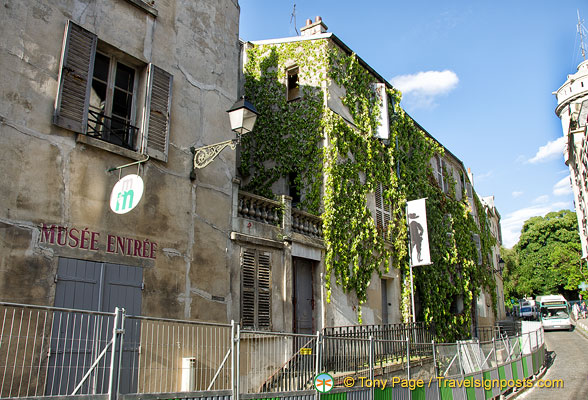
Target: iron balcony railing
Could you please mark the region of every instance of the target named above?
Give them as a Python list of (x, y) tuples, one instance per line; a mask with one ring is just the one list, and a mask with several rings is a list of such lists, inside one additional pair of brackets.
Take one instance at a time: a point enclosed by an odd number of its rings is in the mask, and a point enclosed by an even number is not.
[(133, 150), (133, 143), (139, 129), (124, 119), (114, 116), (110, 117), (105, 115), (104, 112), (99, 109), (90, 108), (88, 115), (87, 131), (87, 135), (114, 144)]

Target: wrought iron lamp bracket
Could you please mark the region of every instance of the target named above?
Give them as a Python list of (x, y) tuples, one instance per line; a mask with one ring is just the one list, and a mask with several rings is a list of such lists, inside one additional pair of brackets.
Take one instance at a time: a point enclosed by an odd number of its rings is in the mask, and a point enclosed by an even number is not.
[(194, 156), (193, 161), (193, 166), (192, 171), (190, 175), (191, 179), (195, 179), (195, 170), (204, 168), (214, 160), (220, 153), (224, 148), (229, 147), (234, 150), (235, 150), (241, 139), (240, 135), (238, 135), (237, 138), (197, 148), (193, 147), (192, 146), (191, 150)]

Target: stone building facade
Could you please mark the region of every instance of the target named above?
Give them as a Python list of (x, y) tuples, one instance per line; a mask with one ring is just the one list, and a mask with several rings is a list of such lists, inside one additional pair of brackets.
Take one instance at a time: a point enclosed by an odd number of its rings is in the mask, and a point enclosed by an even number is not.
[[(360, 308), (362, 324), (370, 325), (404, 323), (402, 298), (407, 282), (400, 270), (393, 267), (391, 260), (387, 271), (372, 274), (367, 291), (366, 303), (360, 304), (354, 292), (346, 292), (332, 278), (330, 302), (327, 301), (326, 262), (326, 245), (322, 235), (322, 222), (319, 216), (302, 210), (307, 194), (295, 185), (302, 177), (290, 171), (272, 182), (269, 194), (264, 197), (243, 191), (262, 174), (262, 179), (276, 172), (279, 160), (266, 159), (264, 164), (241, 173), (240, 180), (235, 182), (234, 208), (233, 241), (240, 251), (265, 252), (267, 258), (272, 260), (271, 275), (266, 288), (271, 301), (261, 305), (259, 298), (254, 300), (254, 306), (240, 302), (243, 311), (250, 307), (252, 315), (263, 308), (270, 317), (266, 322), (272, 329), (310, 333), (326, 327), (357, 324)], [(301, 36), (243, 42), (243, 63), (245, 75), (265, 88), (255, 92), (259, 99), (270, 100), (269, 113), (284, 113), (287, 125), (289, 119), (325, 121), (328, 113), (338, 116), (354, 129), (358, 129), (353, 114), (343, 100), (346, 88), (330, 79), (324, 79), (330, 72), (324, 63), (309, 61), (318, 54), (318, 58), (326, 57), (321, 51), (321, 46), (348, 54), (354, 53), (336, 36), (328, 31), (325, 23), (318, 17), (301, 29)], [(479, 227), (478, 214), (485, 210), (478, 210), (474, 200), (475, 194), (470, 177), (462, 162), (416, 122), (412, 121), (424, 135), (442, 149), (442, 156), (436, 156), (429, 162), (436, 185), (449, 197), (454, 190), (457, 201), (466, 201), (462, 197), (467, 195), (472, 217)], [(383, 200), (382, 185), (366, 195), (366, 205), (379, 231), (391, 221), (391, 209)], [(391, 85), (358, 56), (355, 67), (366, 71), (381, 89), (392, 89)], [(324, 111), (305, 117), (300, 100), (304, 96), (317, 99)], [(387, 112), (374, 136), (388, 144), (388, 116)], [(290, 127), (275, 126), (266, 131), (272, 137), (283, 135), (285, 141), (289, 140), (288, 129), (296, 129)], [(459, 314), (464, 311), (464, 295), (447, 300), (455, 305), (454, 313)], [(482, 262), (480, 237), (473, 234), (472, 239), (479, 254), (478, 265)], [(330, 142), (325, 133), (317, 141), (318, 148), (327, 148)], [(242, 150), (253, 155), (256, 144), (252, 142)], [(417, 315), (423, 311), (417, 294), (415, 299)], [(320, 172), (323, 183), (330, 178)], [(237, 250), (234, 254), (234, 262), (239, 262)], [(387, 242), (385, 246), (392, 250), (392, 242)], [(323, 201), (325, 196), (323, 184), (321, 194)], [(322, 132), (322, 124), (315, 132)], [(243, 79), (247, 87), (247, 79), (244, 75)], [(474, 311), (476, 299), (472, 299)]]
[[(237, 0), (200, 1), (196, 2), (124, 0), (10, 1), (3, 2), (0, 93), (0, 171), (0, 301), (89, 309), (112, 312), (115, 305), (124, 306), (130, 314), (224, 322), (239, 318), (239, 310), (232, 305), (231, 281), (239, 279), (230, 265), (233, 250), (230, 235), (235, 152), (225, 151), (211, 165), (190, 177), (193, 155), (190, 149), (233, 138), (226, 112), (238, 98), (239, 43), (238, 38), (239, 6)], [(129, 213), (119, 214), (109, 208), (111, 193), (119, 179), (136, 173), (145, 184), (141, 201), (131, 198), (129, 182), (114, 203), (114, 208), (134, 207)]]

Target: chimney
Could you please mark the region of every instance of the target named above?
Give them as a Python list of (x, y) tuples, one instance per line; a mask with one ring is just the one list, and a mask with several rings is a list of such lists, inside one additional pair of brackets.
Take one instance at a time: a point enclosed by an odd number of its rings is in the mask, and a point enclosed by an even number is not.
[(309, 36), (323, 33), (327, 32), (328, 27), (322, 22), (322, 18), (320, 16), (316, 16), (314, 24), (311, 19), (306, 19), (306, 25), (300, 29), (301, 36)]

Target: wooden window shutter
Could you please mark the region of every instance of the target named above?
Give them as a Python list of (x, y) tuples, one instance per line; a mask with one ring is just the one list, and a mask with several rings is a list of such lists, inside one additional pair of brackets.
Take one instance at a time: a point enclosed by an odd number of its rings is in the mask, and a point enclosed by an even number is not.
[(377, 184), (375, 193), (376, 213), (376, 226), (378, 231), (382, 236), (386, 237), (388, 228), (391, 218), (391, 205), (387, 204), (386, 199), (385, 201), (384, 196), (386, 189), (382, 184)]
[(271, 329), (271, 259), (269, 253), (251, 249), (244, 249), (242, 253), (241, 262), (241, 323), (244, 328), (257, 329)]
[(442, 167), (441, 172), (442, 180), (443, 184), (442, 189), (444, 193), (448, 193), (449, 191), (449, 181), (445, 176), (444, 174), (447, 172), (449, 174), (448, 168), (445, 162), (446, 161), (442, 161)]
[(256, 284), (256, 269), (255, 250), (244, 249), (242, 254), (241, 267), (241, 318), (241, 323), (244, 328), (255, 328), (255, 320), (256, 306), (255, 302), (256, 292), (255, 288)]
[(388, 229), (390, 222), (391, 217), (390, 206), (385, 206), (384, 208), (383, 217), (384, 229), (383, 234), (386, 239), (388, 239)]
[(97, 41), (97, 36), (69, 20), (66, 25), (63, 44), (59, 71), (58, 88), (53, 119), (55, 125), (80, 133), (86, 133), (87, 129), (88, 110)]
[(383, 214), (383, 206), (382, 189), (382, 185), (378, 184), (376, 187), (375, 195), (376, 225), (378, 232), (383, 232), (384, 227)]
[(151, 157), (163, 161), (167, 161), (169, 143), (170, 121), (171, 100), (173, 76), (155, 65), (149, 63), (148, 70), (148, 91), (146, 99), (143, 133), (143, 151)]
[(481, 243), (480, 236), (477, 234), (473, 234), (473, 239), (477, 252), (477, 256), (478, 256), (477, 260), (477, 264), (480, 265), (481, 265), (483, 260), (482, 261)]
[(269, 253), (259, 252), (258, 263), (258, 277), (257, 281), (258, 285), (257, 287), (258, 301), (258, 328), (263, 329), (270, 329), (271, 325), (271, 270), (270, 257)]

